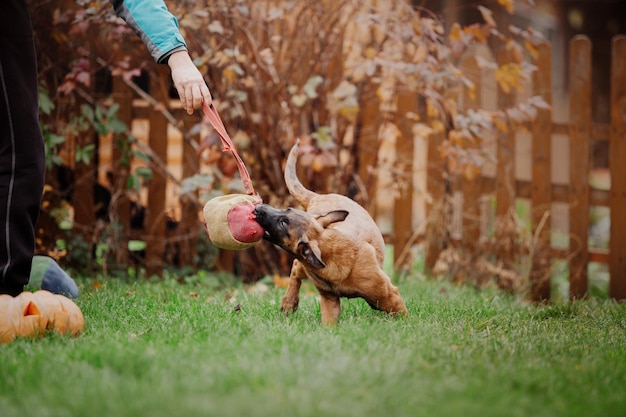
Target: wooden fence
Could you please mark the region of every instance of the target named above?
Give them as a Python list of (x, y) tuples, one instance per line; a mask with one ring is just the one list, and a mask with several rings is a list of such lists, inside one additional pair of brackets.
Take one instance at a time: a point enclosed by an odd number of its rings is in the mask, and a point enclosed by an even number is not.
[[(588, 293), (588, 269), (590, 261), (608, 265), (610, 277), (609, 296), (618, 299), (626, 299), (626, 36), (616, 36), (612, 41), (610, 77), (610, 124), (595, 123), (592, 119), (591, 41), (586, 37), (578, 36), (570, 41), (569, 80), (569, 124), (553, 123), (552, 110), (539, 110), (536, 119), (529, 128), (530, 132), (532, 169), (530, 181), (516, 179), (515, 166), (516, 132), (500, 133), (496, 139), (496, 152), (495, 175), (484, 176), (472, 181), (464, 180), (450, 181), (447, 191), (439, 179), (444, 168), (438, 148), (444, 139), (443, 132), (433, 132), (428, 139), (428, 172), (427, 190), (432, 201), (441, 201), (445, 194), (462, 194), (462, 222), (459, 240), (470, 246), (478, 245), (481, 233), (479, 222), (482, 201), (486, 195), (495, 198), (495, 221), (503, 218), (514, 209), (516, 199), (527, 199), (531, 202), (532, 232), (535, 239), (529, 276), (532, 298), (538, 301), (550, 298), (550, 279), (546, 276), (554, 259), (567, 259), (569, 268), (569, 294), (572, 299), (585, 297)], [(411, 232), (412, 194), (409, 190), (395, 200), (393, 241), (397, 258), (406, 253), (407, 246), (413, 244), (420, 237)], [(610, 190), (596, 189), (590, 185), (592, 145), (596, 141), (608, 141), (610, 149)], [(551, 46), (547, 43), (539, 48), (539, 55), (536, 59), (537, 70), (532, 83), (533, 94), (542, 96), (547, 103), (552, 103)], [(610, 239), (608, 251), (589, 247), (590, 211), (591, 207), (608, 207), (610, 211)], [(569, 219), (569, 244), (566, 248), (551, 247), (551, 212), (554, 202), (567, 204)], [(554, 160), (569, 154), (569, 179), (567, 184), (555, 184), (552, 178)], [(426, 266), (432, 268), (443, 248), (441, 242), (425, 234)], [(497, 101), (499, 108), (509, 108), (515, 101), (515, 97), (498, 89)], [(569, 148), (554, 148), (552, 141), (555, 134), (569, 136)], [(481, 72), (472, 58), (465, 63), (467, 73), (476, 74), (475, 82), (481, 83)], [(405, 142), (398, 144), (398, 156), (412, 151), (412, 147)], [(479, 95), (474, 102), (466, 97), (465, 106), (471, 106), (480, 100)], [(497, 230), (494, 239), (500, 239)]]
[[(515, 132), (502, 133), (497, 137), (495, 175), (485, 175), (473, 181), (453, 181), (446, 190), (441, 182), (442, 162), (438, 147), (445, 139), (443, 132), (433, 132), (428, 139), (426, 188), (432, 202), (442, 200), (446, 193), (457, 192), (463, 194), (461, 235), (468, 243), (477, 242), (481, 231), (475, 219), (479, 218), (483, 196), (493, 196), (495, 200), (495, 216), (500, 219), (512, 210), (517, 198), (529, 199), (532, 206), (532, 229), (538, 250), (533, 252), (530, 276), (532, 299), (541, 300), (550, 298), (550, 284), (545, 275), (553, 259), (568, 259), (571, 298), (582, 298), (588, 293), (588, 264), (593, 261), (608, 264), (610, 275), (609, 296), (619, 299), (626, 299), (626, 36), (617, 36), (612, 42), (611, 89), (611, 119), (609, 124), (594, 123), (591, 116), (591, 42), (585, 37), (576, 37), (570, 42), (569, 89), (570, 124), (553, 123), (552, 110), (539, 110), (537, 117), (530, 127), (532, 147), (532, 177), (528, 182), (515, 177)], [(167, 231), (164, 219), (167, 175), (157, 171), (148, 185), (146, 228), (138, 237), (146, 241), (146, 263), (149, 274), (160, 273), (164, 265), (165, 246), (169, 238), (179, 242), (180, 264), (191, 264), (198, 232), (198, 207), (188, 203), (183, 204), (181, 222), (173, 235)], [(393, 208), (393, 229), (386, 239), (393, 245), (396, 264), (400, 264), (414, 244), (420, 240), (426, 244), (426, 267), (432, 267), (442, 250), (441, 242), (417, 231), (414, 222), (414, 186), (410, 184), (395, 197)], [(134, 92), (120, 80), (114, 80), (113, 100), (121, 105), (118, 117), (130, 126), (135, 118), (147, 118), (150, 126), (148, 143), (157, 159), (167, 160), (167, 119), (161, 110), (133, 107)], [(590, 187), (590, 154), (593, 141), (608, 141), (610, 145), (610, 191)], [(610, 243), (608, 251), (589, 247), (589, 213), (592, 206), (610, 207)], [(538, 67), (532, 85), (534, 95), (541, 95), (548, 103), (552, 103), (551, 60), (551, 45), (540, 46), (536, 63)], [(552, 179), (553, 150), (552, 137), (556, 134), (567, 135), (569, 139), (569, 184), (555, 184)], [(551, 248), (551, 220), (549, 214), (554, 203), (568, 204), (569, 210), (569, 246), (565, 248)], [(199, 159), (189, 141), (183, 141), (182, 162), (183, 178), (198, 172)], [(152, 80), (151, 94), (159, 100), (168, 101), (166, 84), (167, 74), (163, 72), (159, 79)], [(414, 155), (414, 140), (399, 140), (396, 144), (396, 155)], [(398, 100), (398, 107), (415, 111), (415, 98), (405, 92)], [(514, 104), (515, 96), (499, 91), (497, 101), (500, 109)], [(410, 180), (425, 173), (416, 173), (410, 162), (399, 166)], [(375, 107), (362, 106), (363, 119), (376, 121)], [(188, 127), (199, 120), (176, 110), (176, 116)], [(404, 138), (413, 138), (410, 125), (399, 122), (398, 127)], [(115, 209), (120, 213), (128, 213), (128, 201), (122, 198), (117, 200)], [(465, 107), (475, 105), (482, 99), (478, 93), (476, 98), (464, 98)], [(362, 154), (361, 169), (365, 169), (375, 156)], [(123, 170), (114, 173), (118, 181), (124, 183), (129, 173)], [(232, 254), (224, 253), (225, 269), (231, 268)], [(362, 126), (361, 131), (376, 132), (377, 126)], [(477, 64), (470, 60), (465, 63), (470, 71)], [(374, 133), (359, 140), (377, 140)], [(119, 218), (122, 224), (129, 224), (129, 218)], [(81, 222), (87, 225), (91, 219), (85, 218)], [(567, 154), (567, 149), (559, 149), (559, 153)], [(112, 159), (121, 157), (113, 151)], [(432, 215), (435, 204), (429, 204)], [(133, 237), (126, 232), (124, 239)]]

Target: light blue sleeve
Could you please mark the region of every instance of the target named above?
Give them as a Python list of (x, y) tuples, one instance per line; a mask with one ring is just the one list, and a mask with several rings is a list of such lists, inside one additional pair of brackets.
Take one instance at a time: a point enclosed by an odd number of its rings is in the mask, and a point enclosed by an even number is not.
[(141, 39), (146, 46), (151, 55), (157, 63), (165, 63), (171, 54), (176, 51), (187, 49), (185, 41), (179, 30), (177, 20), (168, 9), (163, 0), (110, 0), (117, 15), (125, 21)]

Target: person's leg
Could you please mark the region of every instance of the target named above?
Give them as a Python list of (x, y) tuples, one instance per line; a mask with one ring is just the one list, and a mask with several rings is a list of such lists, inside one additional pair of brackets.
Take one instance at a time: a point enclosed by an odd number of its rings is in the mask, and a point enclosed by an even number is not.
[(30, 18), (25, 0), (0, 0), (0, 293), (15, 295), (19, 294), (28, 282), (35, 245), (35, 226), (39, 212), (43, 190), (45, 170), (45, 151), (38, 118), (38, 84), (36, 55)]
[(34, 255), (32, 262), (32, 266), (28, 285), (26, 287), (27, 290), (37, 291), (38, 290), (46, 290), (53, 293), (63, 295), (67, 297), (76, 298), (79, 296), (79, 290), (76, 283), (58, 264), (55, 260), (48, 256)]

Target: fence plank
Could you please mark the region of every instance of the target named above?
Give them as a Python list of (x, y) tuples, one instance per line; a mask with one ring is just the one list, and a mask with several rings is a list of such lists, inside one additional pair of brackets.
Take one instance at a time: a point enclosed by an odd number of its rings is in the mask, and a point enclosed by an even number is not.
[[(513, 265), (516, 261), (515, 248), (511, 245), (514, 229), (511, 216), (514, 210), (515, 196), (515, 130), (510, 124), (508, 132), (498, 132), (497, 143), (496, 185), (495, 236), (498, 244), (495, 250), (498, 258), (506, 265)], [(515, 105), (516, 97), (513, 91), (506, 93), (499, 84), (498, 91), (498, 106), (500, 110), (505, 111)], [(501, 50), (498, 55), (498, 62), (500, 66), (510, 63), (512, 61), (509, 51)]]
[[(77, 235), (82, 235), (86, 241), (91, 245), (94, 240), (95, 212), (94, 191), (97, 175), (97, 168), (92, 158), (89, 158), (89, 162), (84, 164), (81, 160), (75, 162), (72, 195), (72, 203), (74, 211), (73, 233)], [(74, 137), (73, 150), (70, 157), (74, 158), (76, 149), (82, 149), (87, 146), (97, 146), (96, 139), (97, 135), (91, 127), (89, 130)], [(86, 38), (91, 46), (95, 43), (94, 37), (96, 33), (91, 27)], [(93, 95), (93, 88), (91, 88), (87, 95)], [(90, 262), (92, 258), (90, 253), (87, 260)], [(90, 68), (96, 68), (93, 62)], [(68, 142), (70, 142), (71, 137), (68, 137)]]
[[(500, 132), (497, 143), (496, 191), (496, 217), (501, 219), (508, 215), (514, 203), (515, 183), (514, 155), (515, 147), (515, 137), (513, 128), (506, 132)], [(513, 92), (507, 93), (500, 86), (498, 89), (498, 106), (502, 111), (512, 107), (515, 103), (515, 96)], [(498, 61), (499, 65), (509, 63), (511, 59), (508, 53), (501, 51), (498, 56)]]
[[(532, 223), (533, 233), (536, 239), (533, 249), (533, 256), (530, 273), (531, 297), (533, 301), (542, 301), (550, 298), (550, 291), (551, 253), (550, 249), (551, 227), (550, 215), (552, 201), (551, 166), (551, 141), (552, 111), (548, 109), (539, 109), (532, 130), (532, 158), (533, 162), (532, 173), (531, 201), (532, 205)], [(538, 47), (538, 54), (535, 64), (538, 68), (533, 77), (534, 94), (542, 97), (547, 103), (552, 104), (551, 59), (551, 44), (545, 43)]]
[(610, 165), (611, 179), (610, 202), (611, 206), (610, 211), (611, 220), (610, 237), (609, 268), (610, 273), (609, 296), (618, 299), (626, 299), (626, 36), (621, 35), (614, 38), (612, 44), (611, 87), (611, 118), (610, 141)]
[[(83, 235), (86, 241), (91, 243), (93, 239), (95, 221), (94, 186), (95, 188), (96, 171), (94, 163), (91, 160), (88, 165), (82, 162), (76, 162), (74, 172), (74, 187), (72, 191), (72, 203), (74, 207), (74, 233)], [(94, 145), (95, 132), (91, 129), (89, 131), (77, 136), (75, 144), (77, 149), (83, 148), (89, 145)]]
[[(166, 189), (167, 183), (165, 173), (159, 169), (155, 169), (155, 164), (167, 161), (167, 132), (168, 122), (164, 115), (157, 109), (153, 109), (150, 113), (149, 126), (149, 145), (154, 153), (154, 158), (151, 165), (152, 169), (152, 177), (148, 184), (148, 201), (146, 211), (146, 272), (148, 276), (161, 275), (164, 262), (166, 222), (165, 215)], [(158, 101), (164, 105), (169, 102), (168, 89), (169, 74), (163, 69), (157, 67), (150, 79), (150, 92)]]
[(379, 129), (381, 121), (380, 102), (376, 94), (376, 86), (372, 85), (366, 87), (360, 98), (360, 107), (359, 118), (357, 128), (355, 135), (358, 139), (358, 143), (356, 149), (358, 153), (358, 175), (364, 184), (368, 194), (361, 199), (367, 203), (366, 208), (372, 216), (376, 217), (376, 181), (371, 168), (376, 166), (376, 158), (378, 154), (379, 144)]
[[(113, 210), (117, 215), (121, 228), (113, 228), (114, 232), (121, 234), (114, 240), (122, 243), (114, 249), (114, 254), (116, 262), (120, 265), (127, 265), (129, 255), (127, 242), (131, 238), (130, 231), (131, 204), (125, 191), (128, 183), (130, 161), (123, 162), (124, 156), (120, 147), (116, 142), (119, 138), (114, 138), (112, 157), (113, 168), (112, 170), (113, 180), (111, 186), (113, 193), (118, 197), (113, 200)], [(115, 76), (113, 79), (113, 87), (112, 98), (119, 105), (118, 114), (118, 119), (127, 125), (129, 131), (131, 130), (133, 117), (133, 101), (134, 93), (131, 87), (124, 82), (121, 76)]]
[[(463, 238), (463, 242), (469, 243), (465, 249), (473, 252), (477, 247), (476, 243), (480, 237), (480, 197), (479, 178), (470, 179), (466, 177), (462, 179), (463, 201), (463, 225), (462, 230)], [(474, 83), (474, 92), (472, 95), (468, 89), (464, 89), (463, 102), (463, 110), (475, 109), (481, 106), (482, 98), (481, 96), (482, 70), (479, 66), (475, 56), (469, 56), (461, 62), (461, 72), (466, 75), (468, 79)], [(468, 139), (465, 144), (466, 147), (471, 146)]]
[(589, 181), (590, 157), (591, 103), (591, 41), (585, 36), (575, 36), (570, 42), (570, 172), (569, 243), (570, 259), (569, 263), (570, 281), (570, 299), (583, 298), (588, 292), (588, 245), (589, 223), (589, 196), (590, 192)]
[(427, 206), (427, 221), (425, 245), (425, 269), (428, 273), (433, 269), (448, 240), (447, 230), (446, 214), (442, 204), (444, 200), (445, 192), (445, 183), (442, 173), (445, 172), (445, 162), (441, 156), (439, 149), (445, 138), (443, 129), (436, 129), (428, 136), (427, 177), (426, 190), (429, 196), (429, 202)]
[[(198, 265), (195, 261), (196, 255), (196, 246), (199, 237), (198, 233), (205, 233), (198, 220), (198, 214), (202, 208), (194, 201), (187, 197), (182, 197), (180, 202), (181, 206), (181, 219), (178, 227), (177, 234), (181, 238), (179, 247), (180, 253), (180, 257), (179, 261), (181, 267)], [(183, 138), (183, 149), (182, 178), (190, 177), (200, 172), (200, 159), (197, 153), (191, 144), (188, 139)], [(185, 114), (182, 118), (184, 123), (183, 129), (189, 129), (201, 120), (196, 113), (192, 115)]]
[[(413, 211), (413, 197), (414, 191), (413, 180), (414, 176), (413, 169), (414, 142), (412, 128), (412, 122), (408, 121), (406, 117), (402, 116), (397, 121), (397, 125), (402, 135), (396, 139), (396, 166), (398, 170), (398, 174), (402, 182), (402, 192), (399, 193), (394, 200), (393, 213), (394, 257), (394, 265), (401, 267), (408, 266), (401, 264), (401, 256), (406, 250), (408, 245), (412, 245), (411, 239), (413, 229), (412, 225)], [(397, 105), (398, 107), (398, 114), (403, 115), (410, 113), (417, 113), (417, 100), (418, 96), (412, 92), (403, 92), (398, 93)], [(405, 265), (410, 258), (406, 257)]]

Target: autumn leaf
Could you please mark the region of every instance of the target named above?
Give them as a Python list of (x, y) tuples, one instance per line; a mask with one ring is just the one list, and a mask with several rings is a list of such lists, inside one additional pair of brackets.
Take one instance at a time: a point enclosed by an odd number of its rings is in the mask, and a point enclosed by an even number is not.
[(517, 90), (519, 93), (523, 93), (523, 89), (521, 81), (523, 78), (520, 65), (514, 63), (510, 63), (502, 66), (498, 68), (495, 72), (495, 78), (498, 83), (503, 91), (508, 94), (513, 89)]
[(220, 21), (219, 20), (215, 20), (210, 23), (207, 27), (208, 31), (212, 33), (222, 34), (224, 33), (224, 29)]
[(521, 63), (524, 59), (523, 53), (523, 49), (519, 43), (513, 40), (509, 40), (506, 44), (506, 48), (511, 54), (511, 55), (513, 62), (517, 63)]
[(499, 112), (497, 112), (492, 115), (492, 121), (493, 123), (499, 131), (503, 133), (507, 133), (509, 129), (508, 128), (507, 122), (505, 117), (503, 113)]
[(457, 54), (461, 54), (465, 49), (467, 45), (464, 32), (459, 24), (455, 22), (452, 26), (450, 30), (449, 39), (450, 46), (453, 52)]
[(504, 6), (508, 13), (513, 14), (514, 12), (514, 0), (498, 0), (498, 3), (503, 6)]
[(292, 95), (291, 101), (293, 105), (299, 108), (303, 107), (307, 100), (307, 96), (304, 94), (297, 94), (293, 96)]
[(432, 100), (428, 99), (426, 103), (426, 113), (428, 117), (432, 119), (436, 119), (439, 118), (440, 114), (438, 107), (434, 104)]
[(312, 168), (314, 172), (319, 174), (325, 168), (324, 159), (319, 154), (314, 157), (312, 164)]
[(527, 39), (524, 43), (524, 45), (526, 49), (535, 61), (536, 59), (537, 61), (539, 54), (538, 49), (528, 40)]
[(179, 23), (181, 27), (188, 28), (194, 30), (198, 30), (204, 25), (207, 16), (205, 11), (199, 10), (194, 12), (186, 14), (180, 20), (179, 18)]
[(457, 130), (451, 130), (449, 133), (448, 137), (450, 141), (456, 145), (460, 146), (463, 144), (463, 140), (464, 136), (463, 133)]
[(393, 83), (387, 82), (383, 82), (376, 91), (377, 96), (381, 102), (387, 102), (391, 100), (395, 95), (395, 89)]
[(462, 173), (463, 177), (468, 180), (471, 181), (477, 178), (480, 174), (480, 168), (477, 164), (466, 163), (463, 168)]
[(544, 97), (538, 96), (534, 96), (530, 98), (529, 97), (528, 103), (533, 106), (537, 108), (545, 110), (549, 110), (551, 109), (551, 105), (542, 98)]
[(344, 101), (343, 105), (339, 108), (338, 113), (349, 121), (356, 122), (359, 111), (359, 106), (356, 99), (352, 98)]
[(485, 21), (489, 26), (496, 27), (496, 23), (493, 17), (493, 12), (489, 9), (483, 6), (478, 6), (478, 8), (482, 16)]
[(350, 121), (355, 122), (359, 111), (359, 105), (356, 97), (357, 89), (355, 85), (349, 82), (344, 80), (337, 87), (330, 95), (329, 100), (329, 109), (334, 113), (341, 115)]
[(274, 274), (272, 278), (273, 284), (278, 288), (287, 288), (287, 287), (289, 283), (289, 277), (284, 277), (278, 274)]
[(509, 118), (516, 123), (520, 124), (524, 122), (526, 119), (524, 115), (520, 109), (516, 108), (511, 108), (506, 110), (506, 113)]
[(471, 36), (474, 40), (484, 44), (486, 42), (489, 35), (492, 27), (491, 25), (486, 25), (474, 24), (465, 28), (464, 31), (467, 35)]
[(308, 98), (313, 99), (317, 98), (318, 96), (317, 90), (318, 86), (324, 82), (324, 78), (318, 75), (316, 75), (309, 78), (303, 87), (303, 91)]
[(450, 30), (449, 39), (451, 41), (461, 41), (462, 37), (462, 31), (461, 27), (459, 23), (455, 22), (452, 26)]

